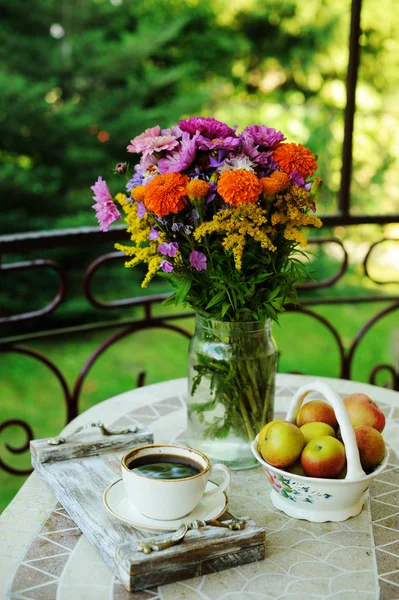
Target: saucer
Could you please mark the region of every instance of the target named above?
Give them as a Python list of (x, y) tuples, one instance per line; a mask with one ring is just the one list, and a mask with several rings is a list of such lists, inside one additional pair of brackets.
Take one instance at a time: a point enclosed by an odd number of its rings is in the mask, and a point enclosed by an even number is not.
[[(148, 531), (174, 531), (183, 523), (188, 523), (197, 519), (206, 520), (213, 520), (218, 519), (227, 509), (228, 503), (228, 499), (224, 491), (208, 498), (204, 496), (200, 503), (196, 506), (192, 512), (179, 519), (171, 520), (156, 520), (145, 516), (136, 509), (126, 495), (122, 478), (111, 484), (104, 490), (103, 501), (106, 508), (113, 516), (126, 523), (138, 529)], [(208, 481), (206, 491), (211, 490), (217, 486), (213, 483)]]

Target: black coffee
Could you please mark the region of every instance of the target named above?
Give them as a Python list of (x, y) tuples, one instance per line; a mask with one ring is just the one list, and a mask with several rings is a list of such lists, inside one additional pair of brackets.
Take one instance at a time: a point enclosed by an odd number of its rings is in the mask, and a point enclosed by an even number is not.
[(138, 475), (158, 479), (179, 479), (191, 477), (198, 474), (204, 469), (197, 463), (184, 457), (172, 455), (161, 454), (159, 455), (150, 455), (134, 459), (128, 464), (128, 468)]

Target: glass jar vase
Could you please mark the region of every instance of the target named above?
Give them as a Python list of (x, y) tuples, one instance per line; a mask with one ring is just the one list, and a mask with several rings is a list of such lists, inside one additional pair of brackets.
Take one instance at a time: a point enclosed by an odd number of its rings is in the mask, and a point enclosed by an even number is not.
[(263, 324), (259, 321), (249, 322), (225, 322), (209, 320), (197, 315), (195, 333), (189, 346), (188, 414), (187, 438), (189, 445), (202, 451), (214, 462), (220, 462), (232, 469), (243, 469), (256, 466), (257, 462), (250, 451), (250, 444), (264, 424), (273, 419), (274, 407), (275, 377), (277, 361), (277, 348), (271, 333), (271, 320)]

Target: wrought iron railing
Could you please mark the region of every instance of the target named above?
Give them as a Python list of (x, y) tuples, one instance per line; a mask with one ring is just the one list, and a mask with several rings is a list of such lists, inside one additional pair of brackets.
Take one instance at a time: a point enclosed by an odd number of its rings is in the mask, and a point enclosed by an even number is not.
[[(68, 278), (68, 271), (56, 261), (37, 258), (41, 252), (67, 247), (88, 247), (128, 238), (123, 226), (117, 226), (106, 234), (100, 233), (94, 228), (79, 228), (67, 230), (0, 236), (0, 257), (4, 258), (0, 266), (0, 281), (6, 273), (52, 270), (56, 272), (58, 279), (58, 289), (52, 300), (45, 306), (36, 310), (7, 316), (0, 316), (0, 325), (18, 325), (34, 321), (35, 329), (33, 333), (29, 331), (0, 337), (0, 353), (15, 353), (29, 356), (41, 362), (57, 379), (62, 389), (68, 422), (78, 414), (80, 397), (83, 385), (97, 359), (114, 344), (136, 332), (152, 328), (162, 328), (190, 338), (189, 333), (181, 327), (171, 322), (188, 317), (187, 313), (161, 315), (154, 313), (154, 308), (164, 300), (166, 294), (107, 301), (96, 298), (92, 288), (93, 277), (97, 270), (110, 262), (122, 260), (122, 254), (113, 252), (103, 255), (92, 262), (84, 272), (83, 281), (83, 290), (86, 300), (91, 306), (106, 312), (118, 309), (144, 308), (144, 319), (104, 320), (60, 329), (44, 330), (40, 326), (48, 316), (58, 310), (61, 303), (70, 301), (66, 293)], [(337, 238), (326, 237), (309, 240), (315, 245), (338, 244), (342, 250), (342, 261), (337, 272), (323, 281), (304, 284), (300, 290), (303, 294), (300, 305), (286, 307), (291, 311), (298, 311), (315, 319), (330, 331), (338, 349), (339, 357), (339, 377), (350, 379), (355, 354), (366, 333), (381, 319), (399, 308), (399, 295), (385, 294), (376, 295), (327, 297), (309, 296), (309, 290), (328, 288), (338, 283), (348, 270), (349, 258), (344, 244)], [(348, 73), (346, 85), (347, 91), (347, 102), (345, 112), (345, 129), (342, 153), (342, 175), (337, 214), (322, 217), (325, 228), (339, 225), (354, 225), (399, 223), (399, 215), (352, 215), (350, 209), (350, 188), (352, 165), (352, 143), (359, 51), (361, 0), (352, 0)], [(115, 329), (119, 330), (107, 338), (84, 363), (72, 387), (68, 383), (66, 377), (52, 359), (32, 347), (30, 343), (44, 337), (65, 336), (82, 332)], [(317, 306), (355, 303), (385, 304), (361, 328), (347, 347), (336, 328), (329, 320), (311, 308)], [(6, 446), (10, 453), (21, 454), (27, 451), (34, 434), (29, 423), (21, 419), (13, 418), (0, 423), (0, 435), (11, 426), (17, 426), (26, 434), (26, 442), (19, 447)], [(378, 359), (369, 374), (369, 381), (375, 384), (377, 376), (382, 370), (389, 374), (389, 387), (399, 390), (399, 365), (378, 363)], [(387, 283), (371, 278), (369, 267), (370, 258), (378, 245), (386, 241), (382, 239), (371, 244), (363, 263), (365, 278), (371, 279), (377, 284)], [(30, 471), (7, 464), (0, 456), (0, 468), (9, 473), (24, 475)], [(7, 256), (13, 254), (35, 256), (22, 262), (7, 262)], [(137, 378), (137, 385), (143, 385), (146, 373), (140, 372)]]

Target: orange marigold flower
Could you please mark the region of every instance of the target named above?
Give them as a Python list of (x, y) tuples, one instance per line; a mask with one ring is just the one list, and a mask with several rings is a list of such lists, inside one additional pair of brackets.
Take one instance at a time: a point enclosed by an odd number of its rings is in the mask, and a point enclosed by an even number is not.
[(187, 186), (187, 195), (191, 201), (196, 200), (200, 200), (205, 199), (208, 195), (211, 187), (209, 183), (203, 180), (197, 178), (190, 181)]
[(142, 185), (139, 185), (138, 187), (132, 188), (131, 193), (132, 198), (138, 202), (140, 202), (144, 201), (146, 187)]
[(307, 176), (313, 176), (314, 172), (317, 168), (317, 164), (314, 156), (309, 149), (300, 144), (290, 143), (286, 143), (280, 145), (273, 153), (273, 159), (278, 163), (279, 167), (288, 173), (292, 173), (294, 171), (298, 171), (304, 178)]
[(237, 206), (243, 203), (249, 203), (256, 202), (262, 190), (262, 186), (259, 180), (252, 172), (242, 169), (225, 171), (221, 175), (218, 181), (218, 192), (225, 202), (233, 206)]
[(268, 177), (262, 178), (260, 181), (263, 187), (263, 193), (266, 195), (273, 195), (287, 188), (291, 184), (290, 179), (287, 173), (279, 171), (275, 171)]
[(189, 181), (188, 176), (178, 173), (169, 173), (156, 176), (145, 187), (144, 203), (147, 210), (153, 213), (159, 217), (163, 217), (171, 213), (177, 213), (185, 207), (187, 200), (187, 185)]

